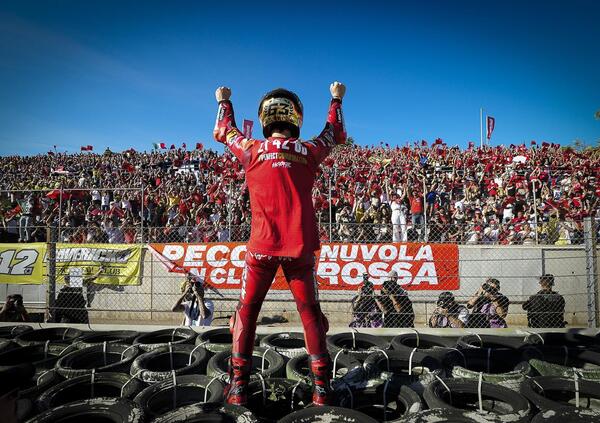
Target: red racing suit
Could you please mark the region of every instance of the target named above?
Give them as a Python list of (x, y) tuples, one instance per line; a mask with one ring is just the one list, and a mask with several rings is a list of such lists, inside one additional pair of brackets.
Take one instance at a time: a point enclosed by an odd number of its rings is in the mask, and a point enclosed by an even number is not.
[(345, 143), (346, 137), (340, 99), (332, 99), (330, 106), (326, 126), (319, 136), (309, 141), (292, 138), (269, 138), (263, 141), (245, 138), (236, 126), (231, 101), (220, 101), (214, 133), (215, 139), (226, 144), (245, 169), (252, 213), (251, 234), (248, 244), (239, 302), (233, 320), (233, 355), (252, 355), (257, 319), (263, 301), (280, 264), (294, 297), (303, 324), (307, 351), (312, 356), (326, 354), (325, 336), (328, 328), (328, 323), (319, 306), (314, 264), (314, 252), (320, 248), (316, 218), (312, 200), (312, 189), (319, 164), (324, 160), (335, 145)]

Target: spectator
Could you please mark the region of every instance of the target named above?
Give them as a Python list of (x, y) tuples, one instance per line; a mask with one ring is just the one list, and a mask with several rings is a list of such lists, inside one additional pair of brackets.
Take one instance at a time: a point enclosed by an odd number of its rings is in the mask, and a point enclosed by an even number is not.
[(381, 290), (381, 295), (375, 298), (377, 304), (383, 315), (383, 327), (414, 327), (414, 319), (415, 317), (412, 303), (408, 296), (408, 294), (403, 288), (398, 285), (398, 275), (396, 271), (390, 271), (388, 278), (383, 284)]
[(554, 283), (554, 276), (551, 274), (546, 274), (540, 277), (539, 282), (541, 289), (535, 294), (529, 297), (522, 307), (527, 312), (528, 326), (534, 328), (563, 328), (567, 324), (564, 320), (565, 302), (564, 297), (558, 293), (552, 290)]
[(0, 312), (0, 322), (29, 322), (29, 316), (27, 311), (24, 306), (23, 301), (22, 295), (18, 294), (13, 294), (7, 296), (6, 300)]
[(510, 303), (507, 297), (500, 293), (500, 282), (496, 279), (489, 277), (481, 286), (475, 294), (467, 303), (467, 308), (471, 309), (467, 326), (473, 328), (506, 328), (507, 326), (505, 319), (507, 315), (508, 309)]
[[(104, 266), (101, 266), (97, 273), (91, 276), (84, 277), (80, 268), (72, 268), (68, 269), (69, 273), (64, 274), (64, 285), (59, 292), (56, 298), (53, 309), (51, 311), (51, 321), (58, 323), (81, 323), (85, 324), (89, 323), (89, 316), (86, 308), (90, 306), (95, 294), (95, 288), (88, 289), (87, 287), (105, 271)], [(84, 285), (86, 288), (87, 301), (84, 297)]]
[(448, 291), (440, 293), (436, 305), (437, 306), (429, 320), (429, 327), (434, 328), (464, 328), (468, 321), (469, 316), (469, 312), (467, 308), (457, 303), (453, 294)]
[(368, 274), (364, 273), (363, 276), (363, 283), (359, 289), (359, 293), (351, 300), (352, 316), (352, 321), (349, 326), (355, 328), (362, 328), (383, 327), (383, 321), (381, 312), (375, 300), (373, 285), (368, 278)]
[(210, 326), (214, 317), (214, 305), (212, 301), (205, 299), (205, 294), (202, 280), (198, 277), (190, 273), (188, 273), (184, 282), (181, 287), (182, 294), (172, 308), (173, 312), (184, 312), (183, 326)]

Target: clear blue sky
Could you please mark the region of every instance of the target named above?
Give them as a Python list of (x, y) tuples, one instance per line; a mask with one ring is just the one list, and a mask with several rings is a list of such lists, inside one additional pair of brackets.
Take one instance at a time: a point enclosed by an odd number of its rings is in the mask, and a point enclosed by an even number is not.
[(60, 151), (78, 151), (80, 145), (94, 144), (95, 149), (150, 149), (153, 142), (195, 145), (197, 141), (216, 149), (211, 135), (216, 111), (214, 91), (219, 84), (231, 86), (239, 124), (243, 118), (255, 119), (255, 135), (260, 132), (256, 118), (257, 102), (264, 92), (280, 86), (296, 91), (305, 103), (304, 139), (319, 132), (325, 120), (329, 82), (338, 80), (348, 84), (345, 111), (348, 132), (361, 144), (384, 142), (403, 146), (407, 140), (443, 138), (448, 144), (465, 146), (468, 140), (479, 141), (479, 110), (481, 106), (497, 120), (492, 144), (507, 144), (536, 139), (567, 144), (578, 138), (591, 145), (600, 140), (600, 121), (593, 118), (600, 105), (600, 1), (510, 1), (318, 2), (244, 2), (89, 0), (84, 1), (50, 0), (43, 1), (1, 0), (0, 9), (0, 155), (47, 152), (55, 143)]

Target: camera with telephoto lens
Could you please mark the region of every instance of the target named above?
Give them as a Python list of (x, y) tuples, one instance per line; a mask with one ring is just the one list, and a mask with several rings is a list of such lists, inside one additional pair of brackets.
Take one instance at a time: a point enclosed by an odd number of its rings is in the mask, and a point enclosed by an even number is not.
[(490, 294), (495, 295), (497, 295), (498, 291), (496, 287), (486, 282), (482, 286), (483, 291)]

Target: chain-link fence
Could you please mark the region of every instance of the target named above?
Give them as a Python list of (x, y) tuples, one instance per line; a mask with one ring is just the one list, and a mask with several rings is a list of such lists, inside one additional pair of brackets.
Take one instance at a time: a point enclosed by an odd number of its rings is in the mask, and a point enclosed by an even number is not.
[[(576, 220), (555, 215), (533, 221), (515, 215), (509, 219), (461, 218), (444, 222), (427, 213), (418, 218), (401, 210), (383, 220), (379, 214), (358, 224), (342, 210), (319, 214), (319, 232), (324, 246), (316, 268), (322, 307), (333, 324), (358, 327), (435, 326), (499, 327), (532, 326), (594, 326), (597, 319), (597, 248), (598, 222), (593, 219)], [(0, 295), (21, 294), (27, 308), (44, 313), (44, 318), (65, 321), (182, 323), (182, 313), (171, 311), (183, 296), (181, 288), (185, 272), (195, 269), (207, 283), (206, 297), (214, 306), (214, 324), (226, 324), (235, 307), (239, 295), (243, 256), (240, 249), (233, 265), (217, 265), (250, 237), (250, 222), (231, 218), (229, 205), (219, 206), (200, 219), (181, 218), (182, 210), (177, 204), (163, 210), (149, 205), (148, 194), (141, 188), (115, 190), (63, 189), (0, 192), (3, 215), (2, 242), (16, 244), (23, 250), (37, 242), (45, 245), (43, 255), (48, 260), (35, 284), (0, 283)], [(267, 323), (287, 321), (298, 325), (296, 306), (279, 274), (266, 300), (261, 317)], [(0, 253), (0, 275), (13, 270), (26, 255), (15, 249)], [(173, 251), (166, 255), (157, 251), (165, 244), (176, 245), (183, 256), (175, 260)], [(391, 271), (398, 273), (398, 283), (385, 285)], [(540, 275), (553, 274), (553, 283), (540, 284)], [(363, 283), (363, 272), (373, 284), (372, 292)], [(433, 253), (419, 252), (419, 246), (432, 248)], [(414, 251), (402, 250), (403, 244), (416, 246)], [(451, 245), (457, 252), (435, 248)], [(210, 252), (213, 264), (205, 265)]]

